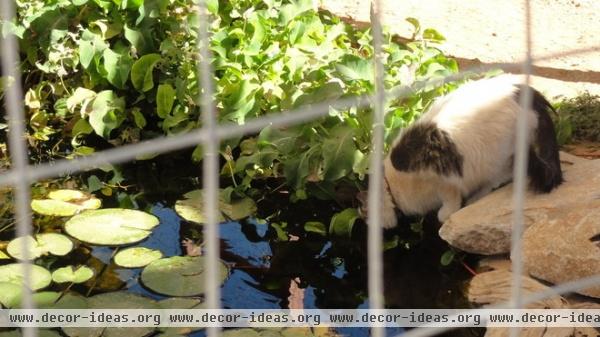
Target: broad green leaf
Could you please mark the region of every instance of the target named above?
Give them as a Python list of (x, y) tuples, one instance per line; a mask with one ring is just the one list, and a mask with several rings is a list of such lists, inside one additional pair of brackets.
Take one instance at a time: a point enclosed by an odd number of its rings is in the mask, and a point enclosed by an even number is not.
[[(145, 267), (141, 274), (141, 280), (144, 285), (157, 293), (169, 296), (195, 296), (203, 294), (205, 287), (204, 285), (205, 277), (204, 277), (206, 258), (202, 256), (174, 256), (157, 260)], [(222, 284), (228, 276), (229, 272), (228, 268), (223, 262), (219, 262), (218, 266), (219, 270), (219, 278)]]
[[(24, 279), (23, 268), (23, 264), (18, 263), (17, 263), (0, 266), (0, 283), (5, 282), (11, 283), (22, 286)], [(35, 291), (47, 287), (51, 282), (51, 273), (46, 269), (37, 265), (31, 265), (31, 281), (29, 284), (30, 288)]]
[(157, 108), (157, 113), (160, 118), (166, 118), (171, 111), (173, 104), (175, 100), (176, 92), (170, 84), (160, 84), (158, 88), (156, 96)]
[(315, 221), (310, 221), (305, 223), (304, 228), (305, 231), (310, 232), (316, 233), (320, 235), (324, 236), (327, 234), (327, 230), (325, 225), (321, 222)]
[(55, 270), (52, 274), (52, 278), (54, 282), (59, 283), (67, 283), (65, 282), (74, 283), (82, 283), (87, 281), (93, 277), (95, 273), (92, 269), (86, 266), (72, 267), (74, 266), (67, 266)]
[(107, 73), (106, 79), (114, 86), (120, 89), (123, 89), (128, 78), (133, 62), (133, 61), (129, 55), (126, 51), (119, 53), (115, 52), (108, 48), (103, 51), (104, 67)]
[(0, 304), (6, 308), (13, 308), (18, 306), (21, 300), (23, 288), (22, 284), (11, 283), (13, 282), (0, 281)]
[(28, 249), (28, 256), (30, 260), (48, 254), (59, 256), (63, 256), (69, 253), (73, 248), (73, 243), (69, 238), (64, 235), (56, 233), (43, 233), (35, 235), (35, 237), (28, 236), (16, 238), (10, 241), (7, 247), (7, 252), (13, 257), (17, 259), (24, 259), (23, 252), (23, 246), (26, 245)]
[(423, 38), (429, 40), (437, 42), (443, 42), (445, 41), (445, 37), (440, 33), (436, 30), (431, 28), (428, 28), (423, 31)]
[[(205, 219), (203, 210), (204, 208), (203, 190), (193, 190), (183, 195), (184, 199), (178, 200), (175, 205), (175, 210), (180, 216), (189, 221), (197, 223), (204, 223)], [(220, 192), (219, 208), (221, 213), (219, 219), (220, 223), (226, 221), (226, 217), (233, 220), (239, 220), (247, 217), (253, 214), (256, 210), (256, 204), (252, 199), (247, 197), (228, 203), (223, 200), (223, 196)]]
[(96, 96), (96, 92), (82, 87), (78, 87), (72, 95), (67, 99), (66, 103), (68, 111), (75, 112), (76, 107), (82, 104), (87, 100), (91, 100)]
[(349, 174), (353, 169), (355, 158), (355, 154), (357, 149), (353, 138), (354, 134), (353, 128), (340, 126), (332, 130), (329, 137), (323, 142), (322, 150), (324, 179), (332, 181), (339, 179)]
[(372, 82), (374, 78), (374, 74), (373, 65), (371, 61), (366, 59), (361, 58), (357, 56), (351, 55), (346, 55), (341, 61), (341, 62), (335, 65), (336, 69), (341, 76), (345, 79), (351, 81), (356, 80), (360, 80), (368, 82)]
[(150, 249), (145, 247), (132, 247), (120, 251), (114, 256), (114, 260), (117, 265), (122, 267), (129, 268), (138, 268), (143, 267), (158, 259), (162, 258), (163, 256), (162, 252), (159, 250)]
[(141, 92), (145, 92), (148, 91), (154, 87), (153, 74), (154, 68), (161, 59), (160, 54), (148, 54), (143, 56), (134, 63), (131, 70), (131, 77), (132, 83), (135, 89)]
[(159, 219), (150, 214), (140, 211), (128, 209), (118, 209), (113, 209), (88, 210), (74, 216), (65, 223), (64, 228), (66, 233), (84, 242), (96, 245), (103, 245), (116, 246), (135, 243), (144, 239), (152, 233), (153, 228), (159, 224)]
[(96, 175), (91, 175), (87, 180), (88, 190), (90, 193), (93, 192), (100, 190), (104, 185)]
[(209, 12), (217, 16), (219, 8), (219, 4), (218, 0), (206, 0), (206, 5)]
[(79, 59), (82, 66), (86, 69), (89, 67), (95, 55), (96, 50), (95, 50), (94, 46), (91, 41), (86, 41), (82, 40), (79, 44)]
[(140, 30), (131, 28), (125, 25), (124, 30), (124, 35), (125, 37), (135, 49), (136, 53), (144, 53), (148, 47), (148, 43), (145, 36)]
[(96, 133), (106, 139), (110, 139), (110, 132), (114, 129), (120, 126), (125, 118), (124, 109), (125, 111), (125, 102), (123, 98), (119, 97), (111, 90), (106, 90), (97, 94), (92, 105), (92, 112), (90, 113), (89, 122)]
[(136, 107), (132, 109), (131, 112), (132, 113), (134, 118), (134, 122), (138, 128), (143, 129), (146, 125), (147, 122), (144, 116), (139, 108)]
[(355, 222), (359, 217), (357, 209), (353, 208), (348, 208), (334, 215), (331, 220), (329, 231), (329, 233), (333, 235), (340, 236), (350, 237), (352, 232), (353, 226)]

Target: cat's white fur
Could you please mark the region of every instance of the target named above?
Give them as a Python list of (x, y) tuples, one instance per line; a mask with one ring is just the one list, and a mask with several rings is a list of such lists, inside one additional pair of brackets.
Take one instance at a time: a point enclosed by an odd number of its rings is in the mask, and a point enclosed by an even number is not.
[[(438, 219), (443, 222), (454, 212), (460, 209), (463, 198), (470, 197), (470, 201), (474, 201), (512, 178), (512, 163), (515, 145), (516, 121), (520, 108), (514, 97), (516, 90), (515, 84), (521, 83), (520, 77), (512, 75), (502, 75), (494, 78), (479, 80), (465, 84), (453, 92), (437, 100), (425, 114), (415, 123), (432, 122), (440, 129), (446, 131), (463, 157), (463, 175), (441, 175), (431, 170), (424, 170), (413, 172), (403, 172), (393, 168), (389, 153), (384, 162), (384, 174), (389, 188), (384, 195), (383, 216), (383, 227), (388, 228), (397, 226), (397, 219), (394, 209), (396, 205), (404, 214), (423, 214), (439, 208)], [(529, 140), (536, 129), (538, 121), (535, 111), (531, 110), (527, 112)]]

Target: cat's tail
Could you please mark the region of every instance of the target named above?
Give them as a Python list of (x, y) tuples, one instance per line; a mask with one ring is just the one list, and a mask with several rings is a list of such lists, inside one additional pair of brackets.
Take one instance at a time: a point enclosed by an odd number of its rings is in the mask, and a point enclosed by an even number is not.
[(532, 100), (532, 108), (536, 113), (538, 121), (538, 125), (532, 140), (529, 152), (528, 169), (528, 174), (530, 181), (530, 188), (537, 192), (547, 193), (563, 182), (563, 177), (560, 165), (559, 150), (553, 123), (550, 114), (556, 113), (551, 105), (542, 94), (533, 88), (522, 85), (517, 85), (518, 89), (516, 93), (516, 101), (519, 102), (519, 96), (526, 90), (531, 90)]

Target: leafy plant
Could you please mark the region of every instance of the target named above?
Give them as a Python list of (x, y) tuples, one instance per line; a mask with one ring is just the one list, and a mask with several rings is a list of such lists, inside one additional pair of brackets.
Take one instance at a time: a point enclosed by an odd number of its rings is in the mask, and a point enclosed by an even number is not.
[(562, 144), (572, 140), (585, 141), (600, 141), (600, 132), (597, 127), (600, 123), (600, 96), (591, 94), (587, 92), (576, 97), (565, 99), (556, 104), (558, 116), (555, 122), (557, 130), (559, 142)]
[[(24, 80), (28, 121), (29, 142), (39, 151), (59, 149), (70, 157), (89, 154), (99, 149), (135, 142), (162, 134), (168, 135), (179, 134), (201, 126), (197, 43), (198, 9), (194, 0), (45, 0), (18, 1), (18, 17), (2, 24), (2, 34), (13, 34), (19, 38), (23, 61), (20, 67)], [(242, 124), (252, 118), (342, 98), (350, 98), (374, 93), (374, 75), (372, 38), (369, 30), (355, 29), (329, 13), (315, 11), (310, 0), (234, 0), (230, 1), (209, 1), (208, 8), (212, 17), (210, 45), (216, 90), (215, 99), (219, 121)], [(291, 201), (311, 196), (324, 199), (335, 198), (335, 188), (341, 182), (358, 185), (368, 170), (371, 138), (371, 109), (366, 107), (342, 108), (333, 104), (327, 117), (301, 125), (284, 128), (268, 127), (253, 137), (229, 139), (223, 142), (223, 177), (229, 177), (235, 195), (246, 194), (256, 181), (268, 179), (283, 180), (290, 190)], [(404, 45), (395, 43), (389, 34), (385, 35), (382, 58), (386, 67), (384, 79), (386, 90), (448, 75), (457, 71), (457, 62), (443, 55), (437, 46), (444, 38), (433, 29), (422, 29), (416, 19), (408, 18), (415, 29), (415, 40)], [(385, 139), (388, 144), (399, 131), (430, 105), (434, 98), (453, 89), (457, 84), (446, 84), (438, 87), (426, 86), (407, 98), (388, 100), (385, 105)], [(89, 188), (96, 189), (102, 185), (93, 179)], [(201, 157), (199, 147), (192, 156), (197, 159)]]

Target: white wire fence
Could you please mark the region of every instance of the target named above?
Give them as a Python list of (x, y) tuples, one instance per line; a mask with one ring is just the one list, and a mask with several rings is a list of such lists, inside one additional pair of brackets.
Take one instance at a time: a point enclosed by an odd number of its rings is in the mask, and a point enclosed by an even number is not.
[[(372, 24), (375, 71), (375, 94), (320, 103), (273, 115), (256, 118), (242, 125), (232, 124), (217, 124), (215, 106), (212, 98), (214, 89), (209, 48), (209, 17), (206, 13), (206, 2), (201, 0), (199, 10), (200, 21), (198, 51), (200, 55), (199, 68), (201, 75), (202, 128), (181, 135), (158, 138), (99, 152), (89, 156), (29, 166), (24, 122), (23, 96), (18, 69), (13, 66), (19, 63), (18, 45), (14, 36), (9, 34), (0, 47), (3, 76), (15, 79), (14, 83), (6, 89), (5, 102), (9, 127), (9, 147), (11, 155), (11, 170), (0, 174), (0, 186), (10, 186), (14, 188), (15, 198), (15, 213), (18, 236), (25, 236), (31, 233), (30, 185), (39, 180), (99, 167), (106, 163), (117, 164), (132, 160), (139, 156), (164, 153), (195, 145), (202, 144), (204, 153), (203, 166), (204, 206), (206, 223), (204, 227), (205, 249), (208, 262), (206, 275), (206, 308), (219, 309), (221, 300), (218, 266), (219, 254), (218, 221), (218, 149), (221, 141), (228, 138), (256, 133), (268, 126), (292, 126), (319, 118), (328, 114), (331, 105), (339, 109), (372, 106), (374, 110), (372, 152), (370, 163), (369, 206), (381, 210), (383, 190), (383, 172), (382, 165), (384, 146), (383, 135), (384, 101), (391, 99), (396, 99), (410, 96), (414, 91), (429, 85), (441, 85), (446, 82), (460, 80), (473, 74), (499, 68), (510, 71), (520, 68), (525, 75), (525, 82), (529, 83), (533, 63), (564, 56), (600, 52), (600, 45), (542, 56), (534, 59), (531, 54), (531, 11), (529, 1), (525, 0), (525, 32), (526, 52), (521, 63), (494, 64), (492, 68), (483, 66), (443, 78), (420, 83), (386, 92), (383, 83), (384, 66), (382, 58), (381, 0), (372, 0)], [(520, 285), (522, 269), (521, 248), (521, 234), (523, 230), (523, 211), (527, 161), (527, 121), (524, 114), (519, 114), (517, 125), (516, 151), (514, 173), (512, 256), (513, 264), (512, 294), (509, 302), (492, 306), (496, 308), (521, 308), (529, 303), (600, 284), (600, 275), (565, 283), (532, 295), (523, 296)], [(369, 307), (375, 309), (384, 308), (381, 212), (369, 212), (368, 249), (368, 275)], [(401, 335), (408, 337), (424, 337), (437, 335), (452, 328), (428, 328), (409, 331)], [(23, 307), (32, 309), (33, 305), (28, 285), (30, 281), (30, 264), (24, 262), (25, 276)], [(14, 0), (0, 0), (0, 19), (7, 20), (15, 16)], [(529, 107), (532, 99), (530, 90), (526, 90), (520, 101), (522, 109)], [(37, 329), (23, 328), (23, 335), (27, 337), (37, 337)], [(208, 337), (220, 336), (220, 329), (212, 328), (208, 330)], [(373, 328), (372, 336), (383, 337), (383, 328)], [(510, 336), (518, 336), (519, 328), (512, 328)], [(29, 249), (24, 243), (22, 256), (27, 256)]]

